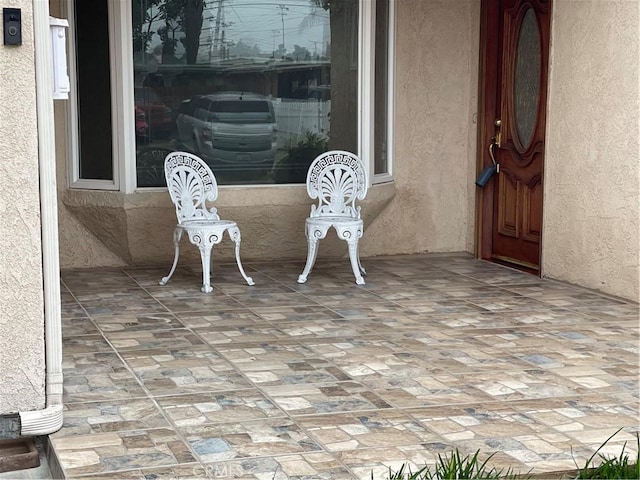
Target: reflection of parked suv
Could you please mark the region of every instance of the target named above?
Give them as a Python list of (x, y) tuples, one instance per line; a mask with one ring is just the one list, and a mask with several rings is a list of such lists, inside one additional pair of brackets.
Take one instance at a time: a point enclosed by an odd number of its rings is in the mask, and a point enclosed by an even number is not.
[(177, 119), (178, 141), (186, 148), (201, 156), (215, 167), (228, 167), (233, 170), (252, 169), (269, 170), (275, 161), (277, 125), (272, 102), (265, 97), (257, 94), (225, 92), (194, 97), (182, 103)]

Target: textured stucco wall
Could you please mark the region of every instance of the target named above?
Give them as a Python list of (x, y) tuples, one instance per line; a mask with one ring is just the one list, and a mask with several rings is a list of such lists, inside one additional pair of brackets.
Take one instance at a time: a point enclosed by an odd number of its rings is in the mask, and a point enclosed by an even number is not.
[[(69, 186), (69, 174), (67, 169), (69, 162), (67, 157), (72, 154), (68, 143), (70, 138), (67, 124), (69, 104), (68, 100), (54, 101), (54, 110), (56, 133), (56, 157), (58, 197), (58, 217), (60, 264), (61, 268), (79, 268), (95, 266), (120, 266), (125, 263), (120, 257), (111, 251), (72, 214), (64, 204), (62, 196)], [(50, 0), (49, 4), (50, 14), (58, 18), (67, 18), (67, 6), (65, 0)]]
[[(475, 148), (479, 22), (480, 4), (479, 0), (403, 0), (397, 2), (397, 53), (396, 135), (394, 153), (394, 184), (372, 188), (363, 207), (366, 229), (361, 245), (362, 256), (430, 251), (473, 251), (473, 241)], [(61, 191), (60, 216), (61, 268), (100, 265), (115, 265), (123, 262), (171, 263), (171, 229), (175, 218), (166, 194), (143, 193), (123, 197), (115, 193), (77, 195), (73, 192)], [(222, 188), (217, 206), (222, 216), (236, 220), (243, 232), (242, 252), (245, 259), (306, 258), (304, 222), (311, 203), (302, 186), (256, 188)], [(67, 188), (65, 161), (69, 151), (65, 144), (66, 130), (63, 107), (57, 106), (59, 184), (63, 190)], [(321, 244), (319, 257), (347, 255), (346, 244), (336, 240), (333, 234)], [(225, 242), (215, 251), (216, 258), (233, 259), (233, 249)], [(194, 248), (183, 248), (184, 253), (196, 260)], [(110, 253), (103, 242), (119, 254), (120, 258)], [(111, 208), (93, 208), (101, 203)]]
[(58, 219), (60, 259), (61, 269), (90, 267), (95, 266), (119, 266), (124, 265), (124, 260), (110, 250), (74, 216), (64, 204), (63, 197), (69, 185), (67, 168), (68, 164), (67, 157), (70, 151), (68, 144), (67, 123), (67, 117), (68, 101), (64, 100), (54, 102), (54, 110), (56, 130), (57, 185), (58, 189)]
[(637, 300), (639, 295), (640, 121), (640, 33), (640, 2), (627, 0), (609, 1), (559, 0), (554, 3), (549, 96), (547, 150), (546, 154), (543, 238), (543, 273), (547, 276)]
[(480, 2), (475, 0), (403, 0), (397, 2), (395, 140), (393, 173), (399, 191), (390, 207), (370, 228), (363, 240), (364, 252), (375, 255), (429, 251), (473, 251), (474, 194), (476, 124)]
[(1, 220), (0, 254), (0, 414), (43, 409), (45, 400), (44, 328), (40, 209), (39, 197), (37, 129), (32, 4), (32, 0), (15, 0), (10, 3), (0, 2), (1, 7), (22, 8), (22, 46), (11, 47), (0, 45), (0, 174), (2, 187), (0, 191), (0, 216)]

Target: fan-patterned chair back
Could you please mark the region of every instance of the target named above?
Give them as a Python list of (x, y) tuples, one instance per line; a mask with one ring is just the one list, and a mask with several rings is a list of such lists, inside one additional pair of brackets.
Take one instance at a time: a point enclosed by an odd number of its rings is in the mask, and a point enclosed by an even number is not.
[(313, 205), (311, 211), (311, 217), (327, 215), (334, 216), (345, 216), (353, 218), (360, 218), (360, 207), (356, 207), (355, 201), (364, 199), (367, 193), (368, 185), (366, 170), (361, 160), (354, 154), (344, 151), (330, 151), (319, 156), (311, 163), (307, 176), (307, 192), (312, 199), (318, 199), (318, 205)]
[(166, 182), (171, 199), (175, 206), (179, 224), (189, 220), (206, 219), (220, 220), (215, 207), (207, 208), (207, 202), (214, 202), (218, 196), (218, 187), (214, 174), (205, 162), (197, 156), (184, 152), (175, 152), (168, 155), (165, 162), (165, 172)]

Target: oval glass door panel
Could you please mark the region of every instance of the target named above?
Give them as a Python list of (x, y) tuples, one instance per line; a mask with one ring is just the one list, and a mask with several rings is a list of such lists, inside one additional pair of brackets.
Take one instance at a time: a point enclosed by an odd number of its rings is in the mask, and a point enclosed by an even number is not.
[(540, 84), (541, 61), (540, 36), (538, 25), (534, 11), (529, 8), (523, 18), (519, 33), (515, 61), (514, 102), (514, 112), (517, 134), (520, 145), (526, 150), (530, 145), (535, 128), (537, 115)]

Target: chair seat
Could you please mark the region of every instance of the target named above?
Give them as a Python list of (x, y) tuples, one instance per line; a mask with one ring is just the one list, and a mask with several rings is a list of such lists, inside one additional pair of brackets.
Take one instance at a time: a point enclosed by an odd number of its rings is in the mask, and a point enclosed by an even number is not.
[(211, 219), (207, 220), (187, 220), (177, 225), (186, 229), (195, 228), (227, 229), (236, 226), (236, 222), (227, 220), (213, 220)]
[(327, 225), (341, 224), (344, 225), (358, 225), (363, 224), (363, 220), (350, 217), (342, 216), (324, 216), (320, 217), (307, 217), (306, 222), (310, 224)]

